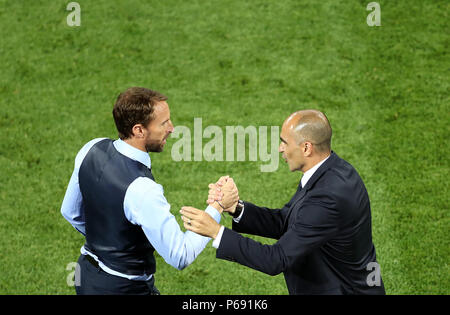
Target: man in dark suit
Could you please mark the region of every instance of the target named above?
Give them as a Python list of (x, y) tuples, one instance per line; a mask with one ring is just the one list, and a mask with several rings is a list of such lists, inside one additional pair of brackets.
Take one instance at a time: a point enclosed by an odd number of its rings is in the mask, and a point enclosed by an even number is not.
[[(225, 210), (234, 216), (232, 230), (225, 228), (207, 216), (200, 216), (200, 210), (189, 207), (182, 207), (182, 213), (186, 228), (197, 233), (214, 238), (213, 246), (217, 248), (216, 257), (222, 259), (233, 261), (271, 275), (276, 275), (283, 272), (290, 294), (385, 294), (372, 238), (370, 205), (367, 191), (361, 178), (355, 169), (331, 150), (331, 139), (332, 131), (328, 120), (323, 113), (313, 110), (297, 111), (289, 116), (282, 126), (280, 150), (291, 171), (300, 171), (304, 173), (296, 192), (289, 202), (282, 209), (270, 209), (239, 201), (237, 205)], [(277, 239), (274, 245), (265, 245), (243, 236), (239, 232)], [(209, 202), (220, 199), (227, 191), (219, 191), (223, 180), (210, 187)], [(187, 224), (188, 221), (196, 224)]]

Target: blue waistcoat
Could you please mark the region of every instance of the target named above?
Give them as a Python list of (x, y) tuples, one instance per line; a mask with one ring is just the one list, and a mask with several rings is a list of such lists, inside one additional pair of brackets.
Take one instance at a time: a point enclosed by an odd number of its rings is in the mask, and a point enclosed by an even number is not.
[(82, 163), (79, 172), (79, 184), (83, 199), (86, 226), (86, 241), (85, 248), (94, 254), (108, 267), (116, 271), (130, 275), (154, 274), (156, 267), (154, 255), (154, 249), (146, 237), (140, 226), (131, 224), (125, 216), (123, 207), (125, 194), (130, 184), (138, 177), (147, 177), (154, 180), (150, 169), (141, 163), (124, 156), (116, 150), (111, 139), (105, 139), (94, 145), (89, 151)]

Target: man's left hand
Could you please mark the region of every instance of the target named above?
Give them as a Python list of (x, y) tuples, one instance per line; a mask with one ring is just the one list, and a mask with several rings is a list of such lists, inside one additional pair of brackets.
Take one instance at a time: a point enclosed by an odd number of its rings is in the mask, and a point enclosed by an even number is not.
[(220, 229), (220, 225), (207, 213), (205, 211), (201, 210), (191, 207), (184, 206), (180, 211), (184, 225), (186, 229), (201, 235), (209, 237), (215, 239)]

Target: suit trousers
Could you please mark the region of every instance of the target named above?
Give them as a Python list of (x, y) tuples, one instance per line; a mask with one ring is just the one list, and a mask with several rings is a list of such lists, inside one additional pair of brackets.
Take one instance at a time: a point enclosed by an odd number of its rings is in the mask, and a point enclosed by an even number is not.
[(154, 285), (154, 275), (149, 281), (139, 281), (131, 280), (121, 277), (109, 274), (102, 270), (98, 265), (93, 263), (91, 258), (84, 255), (81, 255), (78, 260), (78, 265), (79, 271), (75, 273), (75, 287), (77, 295), (158, 295), (160, 294), (158, 290)]

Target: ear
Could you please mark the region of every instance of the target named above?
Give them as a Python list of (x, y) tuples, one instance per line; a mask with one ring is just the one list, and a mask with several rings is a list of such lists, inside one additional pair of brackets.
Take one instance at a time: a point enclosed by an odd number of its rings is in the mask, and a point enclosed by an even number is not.
[(144, 128), (142, 124), (137, 124), (132, 127), (132, 133), (134, 137), (139, 138), (144, 138)]
[(307, 141), (303, 143), (305, 144), (304, 145), (303, 152), (305, 156), (311, 156), (312, 152), (312, 146), (313, 146), (311, 142)]

